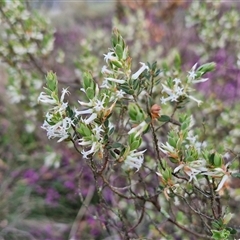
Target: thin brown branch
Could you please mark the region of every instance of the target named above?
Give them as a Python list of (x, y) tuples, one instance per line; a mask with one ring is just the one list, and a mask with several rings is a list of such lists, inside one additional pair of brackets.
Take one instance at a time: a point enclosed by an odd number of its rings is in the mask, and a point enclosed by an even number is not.
[(210, 194), (211, 204), (211, 208), (214, 218), (217, 219), (217, 216), (215, 212), (214, 203), (215, 198), (214, 197), (215, 193), (214, 195), (214, 189), (212, 188), (212, 184), (211, 184), (209, 179), (208, 176), (205, 176), (205, 178), (208, 184), (210, 190), (211, 196)]
[(178, 227), (179, 228), (197, 237), (204, 239), (213, 239), (209, 236), (197, 233), (191, 230), (190, 229), (183, 226), (178, 223), (172, 219), (170, 218), (168, 218), (168, 221), (172, 223)]
[(145, 211), (145, 207), (143, 204), (141, 214), (139, 218), (137, 223), (127, 231), (130, 232), (132, 231), (139, 226), (139, 225), (142, 221), (144, 216)]
[(152, 133), (153, 139), (155, 150), (157, 154), (157, 157), (162, 169), (165, 170), (165, 168), (164, 168), (160, 154), (158, 143), (158, 141), (155, 131), (153, 124), (151, 122), (150, 126)]
[(102, 175), (103, 171), (106, 169), (108, 161), (108, 153), (107, 146), (104, 150), (104, 163), (101, 169), (97, 171), (97, 173), (95, 174)]
[(136, 199), (136, 197), (126, 196), (125, 195), (121, 193), (107, 181), (104, 176), (100, 175), (100, 176), (105, 184), (115, 193), (119, 196), (126, 199), (130, 200), (131, 199)]

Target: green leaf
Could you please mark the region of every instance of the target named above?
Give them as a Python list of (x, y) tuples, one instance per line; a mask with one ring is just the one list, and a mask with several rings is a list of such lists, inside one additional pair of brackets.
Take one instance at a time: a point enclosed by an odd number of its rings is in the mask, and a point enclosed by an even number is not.
[(187, 122), (183, 122), (181, 125), (181, 130), (183, 131), (187, 129), (189, 125)]
[(134, 80), (132, 85), (134, 90), (135, 90), (139, 87), (140, 81), (137, 79)]
[(141, 139), (137, 140), (134, 140), (136, 141), (132, 142), (130, 146), (130, 150), (134, 150), (138, 148), (141, 144)]
[(110, 147), (115, 148), (123, 148), (123, 145), (121, 143), (117, 142), (116, 142), (110, 145), (112, 146)]
[(233, 228), (229, 227), (227, 227), (226, 230), (228, 230), (230, 233), (231, 234), (233, 235), (237, 233), (237, 230)]
[(116, 158), (116, 154), (114, 152), (110, 150), (110, 153), (113, 158)]
[(114, 29), (112, 35), (111, 42), (112, 40), (112, 46), (115, 47), (117, 45), (118, 41), (118, 30), (116, 29)]
[(217, 167), (221, 167), (222, 165), (222, 159), (220, 155), (216, 153), (214, 156), (214, 166)]
[(181, 69), (181, 63), (182, 65), (181, 60), (181, 58), (179, 54), (180, 53), (176, 53), (174, 60), (174, 65), (176, 68), (176, 69), (180, 71)]
[(88, 71), (87, 73), (84, 73), (83, 80), (83, 87), (85, 90), (89, 88), (95, 89), (94, 88), (94, 83), (91, 75)]
[(157, 61), (156, 61), (152, 64), (151, 68), (154, 72), (155, 71), (157, 66)]
[(122, 68), (123, 66), (121, 62), (116, 60), (113, 60), (110, 62), (118, 68)]
[(114, 127), (110, 129), (108, 134), (110, 135), (108, 136), (112, 135), (115, 129)]
[(215, 230), (211, 230), (212, 232), (212, 238), (216, 240), (218, 239), (221, 240), (221, 233), (219, 231)]
[(210, 156), (208, 158), (210, 164), (213, 165), (214, 165), (214, 159), (215, 153), (214, 153), (210, 154)]
[(51, 71), (47, 73), (46, 79), (47, 83), (46, 84), (49, 90), (53, 91), (51, 92), (56, 92), (57, 94), (57, 87), (58, 81), (57, 83), (57, 78), (56, 74)]
[(87, 88), (86, 91), (86, 96), (87, 96), (89, 100), (93, 99), (95, 95), (94, 93), (95, 93), (94, 89), (90, 88)]
[(119, 44), (117, 44), (115, 48), (116, 55), (117, 55), (120, 60), (122, 59), (123, 55), (123, 49), (121, 45)]
[(215, 70), (216, 64), (217, 63), (211, 62), (209, 63), (207, 63), (202, 65), (197, 69), (196, 74), (197, 72), (197, 77), (199, 77), (208, 72)]
[(92, 134), (91, 130), (86, 126), (87, 125), (81, 124), (79, 128), (77, 128), (77, 132), (81, 134), (82, 136), (86, 136), (87, 137), (92, 135)]
[(161, 122), (169, 122), (170, 118), (169, 116), (165, 115), (161, 115), (161, 117), (157, 119)]
[(68, 106), (67, 105), (66, 111), (69, 117), (71, 118), (75, 117), (73, 116), (75, 115), (73, 110)]
[(168, 139), (168, 143), (175, 148), (176, 148), (176, 142), (175, 138), (173, 138), (169, 137)]

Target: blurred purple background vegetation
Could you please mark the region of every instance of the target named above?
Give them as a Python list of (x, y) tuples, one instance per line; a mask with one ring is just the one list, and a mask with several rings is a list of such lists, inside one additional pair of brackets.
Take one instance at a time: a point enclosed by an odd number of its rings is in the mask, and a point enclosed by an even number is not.
[[(57, 147), (60, 156), (59, 168), (47, 167), (40, 163), (35, 164), (33, 159), (30, 164), (23, 161), (10, 167), (0, 162), (0, 182), (10, 176), (11, 180), (7, 180), (6, 186), (1, 188), (8, 193), (0, 201), (0, 212), (4, 212), (0, 218), (0, 227), (3, 228), (8, 224), (4, 221), (11, 215), (15, 218), (16, 202), (20, 202), (19, 206), (28, 205), (18, 214), (27, 221), (13, 223), (12, 226), (18, 228), (20, 226), (32, 235), (28, 238), (17, 238), (20, 239), (55, 240), (63, 240), (68, 239), (76, 214), (82, 206), (81, 197), (85, 198), (88, 196), (90, 187), (95, 180), (89, 168), (74, 150), (62, 145)], [(188, 69), (197, 62), (201, 61), (201, 57), (191, 48), (187, 48), (193, 43), (197, 45), (201, 44), (194, 28), (185, 29), (184, 17), (190, 3), (186, 1), (163, 1), (155, 4), (150, 1), (129, 2), (119, 1), (115, 4), (104, 2), (99, 12), (97, 8), (101, 2), (95, 5), (95, 1), (86, 1), (80, 4), (64, 3), (56, 1), (50, 2), (46, 1), (44, 6), (36, 3), (34, 7), (42, 9), (46, 7), (51, 7), (47, 12), (51, 17), (54, 24), (56, 24), (54, 56), (57, 56), (57, 52), (60, 48), (65, 54), (65, 60), (63, 64), (58, 64), (47, 62), (52, 70), (63, 79), (62, 84), (68, 84), (77, 88), (79, 80), (75, 73), (76, 59), (81, 57), (81, 42), (90, 29), (94, 38), (94, 29), (98, 30), (102, 28), (107, 33), (106, 40), (110, 42), (110, 35), (112, 28), (111, 18), (115, 16), (122, 22), (126, 22), (125, 10), (128, 9), (132, 15), (140, 8), (144, 12), (146, 21), (149, 27), (151, 40), (148, 44), (152, 49), (161, 43), (163, 47), (162, 55), (159, 56), (159, 60), (168, 54), (170, 49), (176, 48), (180, 52), (184, 68)], [(216, 70), (208, 75), (211, 80), (199, 85), (199, 90), (207, 96), (223, 100), (226, 104), (239, 102), (240, 90), (240, 71), (236, 64), (236, 56), (232, 55), (232, 46), (212, 51), (208, 61), (217, 62)], [(79, 222), (77, 234), (78, 239), (103, 239), (107, 236), (106, 231), (100, 223), (108, 215), (97, 204), (97, 194), (93, 194), (90, 205)], [(113, 199), (113, 193), (107, 187), (103, 191), (107, 205), (116, 207), (118, 203)], [(2, 142), (5, 147), (1, 152), (3, 160), (13, 155), (9, 150), (16, 146), (9, 145), (10, 140), (6, 140), (7, 144)], [(1, 118), (1, 134), (6, 134), (5, 118)], [(102, 53), (92, 46), (92, 52), (102, 60)], [(3, 240), (16, 239), (4, 232)], [(10, 115), (9, 111), (0, 109), (1, 113)], [(117, 181), (120, 187), (124, 182), (124, 178)], [(40, 133), (35, 140), (44, 140)], [(18, 200), (27, 194), (25, 202)], [(33, 219), (43, 219), (41, 225)], [(68, 8), (66, 16), (63, 11), (64, 7)], [(45, 138), (46, 145), (51, 143)], [(108, 49), (101, 49), (104, 53)], [(103, 11), (106, 4), (107, 10)], [(41, 144), (40, 149), (44, 151)], [(103, 60), (99, 65), (103, 65)], [(99, 216), (94, 218), (95, 214)]]

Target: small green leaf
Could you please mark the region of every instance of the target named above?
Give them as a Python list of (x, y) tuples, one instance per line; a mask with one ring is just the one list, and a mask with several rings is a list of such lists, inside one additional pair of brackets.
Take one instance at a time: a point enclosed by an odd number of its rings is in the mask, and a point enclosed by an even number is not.
[(94, 85), (93, 84), (93, 80), (91, 74), (87, 72), (88, 73), (84, 73), (83, 80), (83, 86), (85, 90), (89, 88), (90, 87), (94, 88), (93, 87)]
[(117, 55), (120, 60), (122, 59), (123, 55), (123, 49), (121, 45), (119, 44), (117, 44), (115, 48), (116, 55)]
[(112, 40), (112, 46), (115, 47), (117, 45), (118, 41), (118, 34), (119, 34), (117, 29), (114, 29), (112, 35), (111, 42)]
[(108, 134), (110, 135), (108, 136), (112, 135), (115, 129), (114, 127), (110, 129)]
[(213, 153), (209, 155), (208, 159), (210, 164), (213, 165), (214, 165), (214, 159), (215, 153)]
[(73, 116), (75, 115), (73, 110), (68, 106), (67, 105), (66, 111), (69, 117), (71, 118), (75, 117)]
[(86, 96), (87, 96), (89, 100), (93, 99), (95, 95), (94, 92), (95, 94), (94, 89), (90, 88), (87, 88), (86, 91)]
[(86, 126), (83, 124), (82, 123), (78, 129), (77, 127), (77, 132), (79, 132), (82, 136), (86, 136), (87, 137), (92, 135), (92, 133), (90, 129)]
[(113, 60), (110, 62), (118, 68), (122, 68), (123, 66), (121, 62), (116, 60)]
[(181, 69), (181, 63), (182, 65), (181, 60), (181, 58), (179, 54), (180, 53), (176, 53), (174, 60), (174, 65), (176, 68), (176, 69), (180, 71)]
[(189, 125), (187, 122), (183, 122), (181, 125), (181, 130), (183, 131), (187, 129)]
[(110, 145), (112, 146), (110, 147), (115, 148), (123, 148), (123, 145), (121, 143), (117, 142), (116, 142)]
[(161, 115), (161, 117), (157, 119), (161, 122), (169, 122), (170, 118), (169, 116), (165, 115)]
[(197, 77), (201, 77), (202, 75), (206, 73), (214, 70), (216, 66), (216, 63), (212, 62), (208, 63), (202, 65), (197, 69), (196, 74), (197, 72)]
[(130, 149), (131, 151), (136, 149), (140, 146), (141, 142), (141, 139), (137, 140), (132, 143), (131, 142)]
[(216, 153), (214, 156), (214, 166), (217, 167), (221, 167), (222, 165), (222, 159), (220, 155)]
[(168, 137), (168, 142), (172, 147), (176, 148), (176, 140), (174, 138)]
[(229, 227), (227, 227), (226, 230), (228, 230), (230, 233), (231, 234), (233, 235), (237, 233), (237, 230), (233, 228)]
[(57, 87), (58, 81), (57, 83), (57, 78), (56, 74), (51, 71), (49, 73), (48, 71), (46, 78), (47, 84), (46, 84), (49, 90), (53, 91), (51, 92), (56, 92), (57, 94)]

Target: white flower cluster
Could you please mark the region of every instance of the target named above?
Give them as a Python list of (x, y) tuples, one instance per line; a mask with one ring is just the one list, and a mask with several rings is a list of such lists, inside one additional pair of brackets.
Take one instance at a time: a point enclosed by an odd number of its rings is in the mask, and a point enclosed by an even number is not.
[[(104, 54), (104, 59), (106, 62), (101, 71), (104, 76), (104, 80), (99, 88), (97, 84), (93, 83), (93, 80), (86, 79), (84, 88), (81, 89), (88, 97), (89, 101), (88, 102), (78, 101), (80, 105), (87, 108), (81, 110), (75, 109), (75, 116), (79, 117), (82, 124), (88, 134), (79, 139), (78, 144), (83, 147), (82, 153), (84, 158), (88, 159), (91, 156), (97, 154), (101, 158), (103, 157), (104, 149), (104, 135), (110, 128), (107, 129), (103, 124), (104, 119), (108, 118), (116, 104), (118, 100), (123, 98), (132, 99), (131, 96), (121, 89), (121, 84), (126, 84), (130, 79), (135, 80), (146, 70), (150, 69), (145, 63), (139, 63), (142, 65), (139, 70), (132, 74), (130, 70), (126, 70), (123, 66), (122, 60), (127, 58), (127, 48), (123, 49), (122, 58), (119, 58), (113, 48), (106, 54)], [(126, 153), (121, 161), (124, 161), (123, 167), (128, 169), (135, 168), (138, 170), (142, 165), (144, 157), (143, 154), (146, 150), (137, 152), (135, 148)], [(129, 131), (129, 135), (136, 132), (136, 137), (138, 137), (146, 126), (147, 125), (144, 121), (143, 123)], [(94, 95), (88, 96), (88, 92), (90, 86), (94, 91)], [(109, 124), (112, 125), (108, 120)]]
[(129, 168), (131, 169), (136, 168), (137, 170), (138, 171), (141, 167), (143, 163), (144, 159), (144, 152), (147, 150), (140, 151), (132, 150), (134, 151), (130, 151), (127, 156), (125, 160), (124, 159), (124, 163), (123, 167), (127, 169)]
[[(231, 174), (228, 169), (228, 167), (229, 163), (225, 165), (223, 163), (218, 167), (211, 166), (207, 162), (202, 155), (203, 146), (198, 146), (195, 141), (194, 143), (190, 145), (185, 145), (186, 149), (190, 149), (189, 148), (193, 149), (195, 147), (198, 153), (195, 157), (197, 158), (195, 159), (194, 160), (194, 155), (191, 156), (191, 161), (186, 160), (185, 157), (180, 154), (180, 150), (175, 148), (167, 142), (166, 143), (166, 144), (161, 143), (161, 144), (159, 149), (169, 157), (171, 158), (171, 157), (175, 159), (175, 161), (178, 161), (178, 166), (174, 168), (173, 173), (177, 173), (182, 170), (189, 178), (190, 183), (193, 179), (198, 186), (198, 181), (197, 176), (208, 176), (212, 178), (221, 178), (221, 179), (217, 186), (215, 191), (219, 191), (223, 188), (225, 183), (229, 180)], [(187, 138), (189, 140), (190, 140), (188, 136)]]
[(79, 139), (78, 144), (86, 148), (86, 147), (90, 147), (90, 149), (86, 151), (84, 148), (81, 152), (83, 156), (83, 158), (87, 159), (90, 157), (88, 156), (94, 155), (97, 153), (98, 153), (100, 158), (104, 157), (103, 156), (104, 148), (103, 137), (102, 132), (104, 132), (103, 127), (94, 123), (93, 125), (92, 134), (92, 135)]
[[(114, 75), (119, 75), (119, 74), (124, 76), (124, 72), (123, 72), (119, 70), (115, 71), (116, 70), (109, 70), (106, 65), (104, 65), (101, 72), (104, 74), (110, 75), (110, 76), (105, 78), (101, 86), (101, 88), (108, 88), (106, 89), (112, 88), (112, 85), (108, 82), (111, 82), (119, 84), (123, 84), (127, 82), (127, 80), (128, 76), (122, 77), (122, 79), (114, 77)], [(136, 79), (146, 70), (149, 70), (149, 67), (144, 63), (140, 62), (141, 66), (142, 65), (138, 71), (133, 74), (132, 73), (131, 79), (135, 80)], [(118, 61), (117, 57), (111, 55), (115, 52), (109, 52), (108, 54), (104, 54), (106, 62), (108, 63), (109, 60), (116, 61)], [(123, 91), (122, 92), (123, 94)]]
[(56, 97), (54, 97), (51, 95), (46, 94), (45, 92), (41, 92), (38, 101), (44, 103), (44, 104), (53, 105), (53, 106), (46, 115), (46, 118), (42, 126), (43, 130), (44, 128), (47, 132), (48, 139), (59, 138), (58, 142), (60, 142), (68, 138), (69, 136), (69, 131), (73, 124), (74, 126), (74, 121), (69, 117), (66, 116), (66, 110), (68, 106), (68, 102), (64, 102), (64, 98), (66, 94), (69, 94), (69, 91), (67, 89), (63, 89), (62, 94), (60, 100)]
[(186, 83), (183, 83), (181, 79), (177, 78), (174, 78), (173, 81), (173, 87), (169, 87), (164, 84), (162, 84), (163, 90), (162, 88), (162, 93), (165, 94), (167, 94), (167, 97), (162, 96), (161, 99), (160, 98), (162, 104), (166, 104), (169, 101), (174, 102), (178, 102), (181, 97), (188, 98), (197, 102), (199, 106), (202, 102), (202, 101), (197, 99), (190, 95), (189, 94), (190, 91), (192, 91), (191, 86), (193, 84), (207, 81), (209, 79), (205, 78), (197, 78), (196, 69), (197, 64), (196, 63), (188, 73)]

